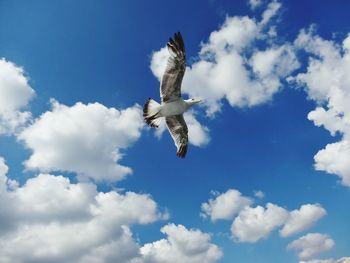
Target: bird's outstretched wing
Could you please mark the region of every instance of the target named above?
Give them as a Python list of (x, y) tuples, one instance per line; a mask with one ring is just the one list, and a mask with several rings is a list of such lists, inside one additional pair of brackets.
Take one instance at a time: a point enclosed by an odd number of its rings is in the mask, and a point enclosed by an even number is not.
[(180, 32), (174, 34), (174, 39), (170, 38), (168, 44), (167, 42), (167, 47), (170, 54), (168, 61), (167, 66), (163, 75), (160, 87), (160, 95), (162, 99), (162, 102), (167, 102), (179, 99), (181, 96), (181, 85), (182, 81), (185, 71), (186, 67), (185, 56), (185, 51), (184, 42)]
[(173, 116), (167, 117), (165, 118), (168, 129), (174, 141), (177, 148), (177, 152), (176, 155), (181, 158), (184, 158), (187, 152), (188, 144), (188, 129), (186, 123), (182, 114), (180, 115)]

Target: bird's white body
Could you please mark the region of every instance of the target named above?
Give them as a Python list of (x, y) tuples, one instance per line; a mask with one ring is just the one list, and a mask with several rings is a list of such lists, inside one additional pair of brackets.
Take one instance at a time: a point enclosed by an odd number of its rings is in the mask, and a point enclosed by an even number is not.
[(201, 102), (201, 100), (196, 99), (192, 99), (184, 100), (180, 97), (179, 99), (171, 101), (159, 103), (152, 99), (149, 99), (144, 109), (144, 117), (149, 120), (149, 124), (154, 126), (155, 127), (159, 126), (162, 117), (168, 117), (182, 115), (184, 112), (195, 104)]
[(181, 98), (180, 99), (175, 101), (162, 103), (160, 106), (160, 110), (159, 114), (161, 117), (165, 117), (183, 114), (190, 106), (188, 103)]

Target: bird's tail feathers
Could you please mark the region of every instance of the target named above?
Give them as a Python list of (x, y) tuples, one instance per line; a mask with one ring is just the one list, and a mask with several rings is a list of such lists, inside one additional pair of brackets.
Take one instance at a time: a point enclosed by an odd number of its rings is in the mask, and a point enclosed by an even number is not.
[(157, 128), (160, 124), (160, 120), (161, 121), (159, 117), (161, 117), (159, 113), (160, 113), (160, 104), (154, 100), (150, 98), (149, 98), (144, 105), (143, 112), (143, 116), (145, 121), (149, 126)]

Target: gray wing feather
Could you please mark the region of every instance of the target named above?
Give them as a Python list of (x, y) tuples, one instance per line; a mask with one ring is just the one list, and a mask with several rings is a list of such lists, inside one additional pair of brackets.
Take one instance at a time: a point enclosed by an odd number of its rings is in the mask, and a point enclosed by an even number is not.
[(160, 88), (160, 94), (163, 102), (167, 102), (179, 99), (181, 96), (181, 85), (182, 81), (185, 71), (186, 67), (185, 56), (185, 51), (184, 42), (180, 32), (174, 34), (174, 41), (171, 37), (167, 43), (167, 47), (170, 54), (168, 61), (167, 66), (163, 75)]
[(184, 158), (187, 152), (188, 144), (188, 129), (186, 123), (182, 114), (180, 115), (173, 116), (167, 117), (165, 118), (168, 129), (174, 141), (177, 148), (177, 156), (181, 158)]

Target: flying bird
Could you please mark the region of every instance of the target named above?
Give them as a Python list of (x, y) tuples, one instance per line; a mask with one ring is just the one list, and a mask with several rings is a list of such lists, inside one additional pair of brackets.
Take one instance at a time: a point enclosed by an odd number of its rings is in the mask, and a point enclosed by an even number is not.
[(167, 44), (167, 48), (170, 54), (165, 71), (160, 84), (160, 90), (161, 104), (150, 98), (146, 102), (144, 105), (143, 114), (145, 122), (151, 127), (158, 128), (161, 119), (165, 118), (166, 125), (174, 141), (177, 148), (176, 155), (181, 158), (184, 158), (187, 152), (188, 144), (188, 129), (183, 116), (183, 113), (195, 104), (201, 102), (201, 100), (195, 99), (182, 99), (181, 94), (181, 86), (186, 67), (184, 42), (180, 32), (174, 34), (174, 39), (170, 38)]

